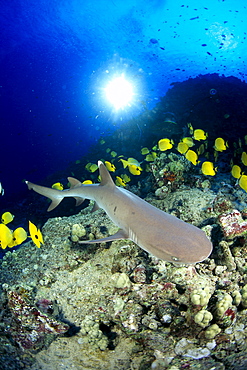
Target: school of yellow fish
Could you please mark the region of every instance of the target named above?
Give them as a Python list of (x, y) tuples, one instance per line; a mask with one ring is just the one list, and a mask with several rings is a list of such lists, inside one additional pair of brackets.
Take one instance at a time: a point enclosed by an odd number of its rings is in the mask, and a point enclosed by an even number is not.
[[(173, 140), (169, 138), (163, 138), (159, 140), (157, 144), (151, 149), (144, 147), (141, 150), (141, 154), (145, 156), (143, 161), (140, 162), (134, 158), (125, 159), (122, 155), (117, 156), (117, 153), (109, 148), (105, 149), (107, 154), (111, 155), (112, 159), (104, 161), (104, 162), (109, 172), (116, 172), (116, 166), (113, 162), (117, 160), (122, 162), (124, 169), (128, 169), (131, 175), (140, 175), (145, 167), (143, 167), (143, 163), (153, 162), (159, 154), (157, 153), (168, 151), (174, 148), (195, 166), (200, 165), (201, 173), (206, 176), (215, 176), (218, 168), (216, 165), (218, 159), (219, 153), (226, 151), (228, 148), (228, 142), (222, 137), (215, 138), (213, 147), (214, 151), (213, 156), (213, 160), (209, 161), (209, 157), (213, 155), (209, 153), (208, 146), (208, 133), (201, 129), (194, 129), (191, 123), (188, 123), (188, 127), (190, 136), (184, 137), (174, 146), (175, 144)], [(238, 183), (241, 188), (247, 192), (247, 176), (238, 164), (231, 163), (231, 173), (234, 178), (238, 179)], [(117, 186), (126, 186), (126, 183), (130, 181), (129, 177), (126, 181), (125, 174), (120, 175), (122, 176), (116, 176), (115, 182)], [(84, 167), (90, 172), (95, 172), (97, 169), (97, 165), (93, 163), (89, 163)], [(247, 166), (247, 153), (241, 150), (241, 163), (245, 166)], [(247, 134), (244, 139), (245, 141), (245, 145), (247, 145)], [(241, 140), (239, 140), (238, 146), (242, 147)], [(100, 142), (103, 145), (105, 142), (102, 138)], [(192, 146), (196, 146), (196, 150), (193, 150)], [(87, 183), (92, 180), (85, 180), (85, 183)], [(148, 169), (147, 164), (146, 167)]]
[(6, 212), (1, 215), (0, 231), (0, 248), (4, 249), (8, 248), (12, 248), (23, 243), (29, 236), (38, 248), (40, 248), (41, 244), (44, 244), (43, 237), (41, 232), (30, 220), (29, 223), (29, 230), (30, 236), (27, 235), (27, 233), (24, 228), (20, 227), (16, 228), (13, 232), (7, 225), (13, 221), (14, 217), (10, 212)]

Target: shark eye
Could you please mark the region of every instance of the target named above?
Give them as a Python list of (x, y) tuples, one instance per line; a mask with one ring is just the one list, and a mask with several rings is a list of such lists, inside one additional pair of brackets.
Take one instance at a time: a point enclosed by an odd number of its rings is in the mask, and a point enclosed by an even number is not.
[(172, 256), (172, 260), (176, 262), (178, 262), (180, 259), (178, 257)]

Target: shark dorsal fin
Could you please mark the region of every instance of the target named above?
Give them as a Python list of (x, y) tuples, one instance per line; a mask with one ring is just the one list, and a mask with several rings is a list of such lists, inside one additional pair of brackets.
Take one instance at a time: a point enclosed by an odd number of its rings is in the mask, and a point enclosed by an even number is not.
[(79, 187), (83, 184), (78, 180), (72, 177), (69, 177), (67, 178), (70, 184), (70, 187), (71, 189)]
[(103, 186), (114, 187), (116, 186), (113, 181), (107, 169), (103, 163), (104, 162), (98, 161), (99, 172), (101, 180), (101, 181), (100, 185)]

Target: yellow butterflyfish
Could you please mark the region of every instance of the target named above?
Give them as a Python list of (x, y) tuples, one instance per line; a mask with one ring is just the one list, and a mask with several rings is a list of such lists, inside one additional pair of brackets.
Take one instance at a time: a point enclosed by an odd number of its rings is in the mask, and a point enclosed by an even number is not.
[(126, 174), (122, 174), (121, 177), (125, 183), (127, 183), (131, 181), (131, 178)]
[(27, 233), (22, 227), (18, 227), (20, 228), (15, 229), (12, 235), (12, 240), (8, 245), (10, 248), (21, 244), (22, 243), (26, 240), (28, 236), (27, 237)]
[(214, 146), (215, 150), (221, 152), (227, 149), (228, 145), (228, 144), (223, 138), (219, 137), (220, 138), (216, 138), (215, 141)]
[(6, 212), (4, 213), (3, 213), (1, 217), (1, 221), (3, 224), (7, 224), (11, 222), (11, 220), (12, 222), (14, 218), (14, 214), (13, 216), (10, 212)]
[(240, 178), (239, 182), (239, 186), (244, 190), (247, 192), (247, 175), (242, 175)]
[(110, 153), (113, 158), (115, 158), (117, 156), (117, 152), (113, 151), (110, 152), (112, 153)]
[(186, 159), (190, 161), (193, 165), (197, 165), (199, 163), (198, 161), (198, 157), (197, 153), (192, 150), (188, 150), (185, 155)]
[(173, 140), (166, 138), (159, 140), (158, 145), (158, 147), (160, 151), (164, 151), (168, 150), (172, 148), (174, 143)]
[(242, 152), (241, 156), (241, 160), (244, 165), (247, 166), (247, 153), (246, 152)]
[(105, 165), (109, 172), (115, 172), (116, 168), (115, 165), (108, 161), (105, 161)]
[(85, 167), (88, 171), (93, 173), (94, 172), (98, 169), (98, 166), (96, 164), (88, 163)]
[(124, 168), (128, 167), (129, 172), (134, 175), (140, 175), (142, 170), (142, 169), (139, 162), (136, 159), (132, 158), (128, 158), (128, 160), (120, 159), (120, 160), (123, 164)]
[(205, 140), (206, 140), (206, 139), (208, 135), (204, 130), (200, 129), (196, 129), (195, 131), (194, 129), (193, 138), (198, 141)]
[(145, 158), (145, 159), (147, 162), (151, 162), (155, 160), (154, 159), (157, 157), (157, 153), (156, 152), (152, 152), (148, 154), (147, 154)]
[(30, 236), (35, 245), (36, 245), (39, 249), (41, 244), (44, 244), (43, 237), (41, 232), (30, 220), (29, 222), (29, 230)]
[(181, 142), (178, 143), (177, 148), (178, 152), (182, 154), (186, 153), (188, 151), (189, 147), (187, 143), (181, 141)]
[(194, 130), (193, 127), (191, 123), (188, 123), (187, 125), (189, 129), (191, 135), (192, 135)]
[(143, 147), (141, 150), (141, 154), (144, 155), (148, 154), (150, 152), (148, 148), (147, 147)]
[(231, 174), (234, 178), (239, 179), (241, 176), (242, 171), (240, 167), (241, 166), (235, 165), (233, 165), (231, 170)]
[(219, 156), (218, 151), (214, 150), (214, 155), (215, 163), (218, 159), (218, 154)]
[(53, 189), (59, 190), (63, 190), (64, 189), (63, 184), (62, 184), (58, 182), (56, 184), (55, 182), (52, 186)]
[(129, 165), (128, 168), (130, 173), (134, 175), (140, 175), (142, 170), (143, 169), (139, 166), (133, 165)]
[(81, 183), (84, 185), (94, 184), (93, 183), (93, 181), (91, 180), (85, 180)]
[(214, 168), (214, 164), (213, 163), (209, 161), (205, 161), (206, 162), (203, 162), (201, 169), (203, 174), (205, 175), (214, 176), (215, 176), (216, 172), (216, 168)]
[(116, 178), (115, 182), (117, 186), (120, 186), (125, 187), (126, 185), (125, 181), (120, 177), (118, 176), (116, 176)]
[(185, 137), (183, 138), (182, 138), (181, 142), (185, 143), (189, 146), (187, 147), (191, 147), (195, 145), (193, 139), (194, 138), (189, 137)]
[(4, 249), (11, 243), (13, 238), (12, 233), (12, 232), (4, 223), (0, 224), (0, 246), (3, 250)]
[(205, 146), (204, 143), (202, 143), (197, 150), (197, 154), (200, 155), (202, 155), (203, 154), (205, 150)]

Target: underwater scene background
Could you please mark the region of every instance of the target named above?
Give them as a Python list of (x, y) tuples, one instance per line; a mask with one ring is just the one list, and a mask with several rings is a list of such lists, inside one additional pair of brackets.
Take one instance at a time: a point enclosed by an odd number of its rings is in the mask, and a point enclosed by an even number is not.
[[(1, 154), (0, 179), (0, 263), (1, 365), (3, 369), (123, 369), (247, 369), (247, 238), (247, 139), (246, 30), (247, 4), (242, 0), (175, 1), (169, 0), (132, 1), (108, 0), (86, 1), (78, 0), (38, 0), (32, 3), (21, 0), (1, 0), (0, 95)], [(201, 263), (188, 266), (174, 265), (154, 257), (129, 240), (79, 245), (80, 241), (104, 238), (117, 232), (117, 227), (102, 210), (91, 213), (92, 205), (88, 200), (76, 207), (74, 198), (65, 198), (58, 207), (48, 213), (49, 200), (27, 189), (26, 181), (60, 190), (71, 188), (67, 177), (73, 177), (85, 184), (99, 184), (98, 159), (104, 163), (117, 186), (130, 191), (160, 209), (202, 229), (213, 244), (213, 253)], [(109, 91), (112, 81), (116, 89)]]

